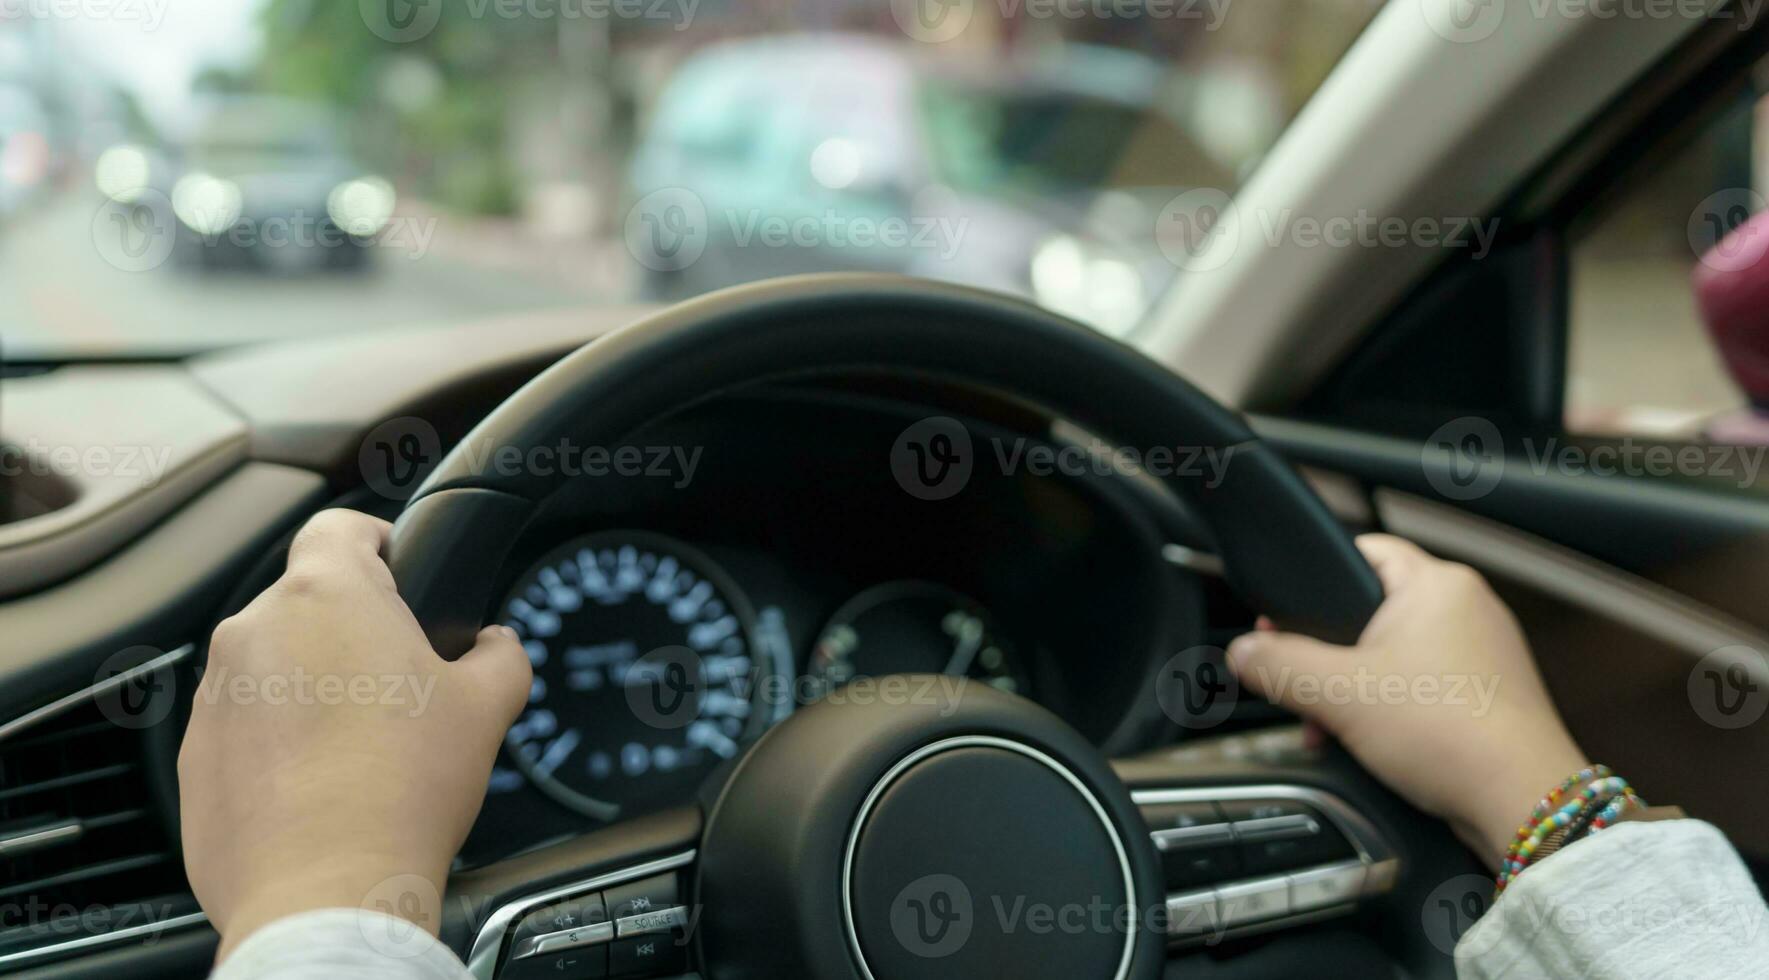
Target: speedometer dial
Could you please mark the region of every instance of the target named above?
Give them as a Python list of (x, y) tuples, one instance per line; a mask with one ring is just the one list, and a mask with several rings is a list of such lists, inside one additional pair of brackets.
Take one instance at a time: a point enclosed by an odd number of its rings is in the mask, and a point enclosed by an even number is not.
[(499, 617), (520, 635), (534, 668), (534, 683), (526, 711), (508, 733), (507, 744), (517, 766), (548, 796), (591, 817), (608, 821), (687, 800), (711, 768), (736, 754), (762, 720), (753, 700), (759, 680), (752, 650), (753, 615), (734, 583), (698, 552), (666, 537), (632, 532), (608, 532), (580, 538), (548, 554), (516, 582)]

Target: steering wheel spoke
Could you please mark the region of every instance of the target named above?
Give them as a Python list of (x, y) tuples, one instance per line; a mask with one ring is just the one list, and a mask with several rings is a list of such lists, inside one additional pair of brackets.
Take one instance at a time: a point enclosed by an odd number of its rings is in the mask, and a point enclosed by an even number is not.
[(630, 821), (455, 876), (450, 885), (444, 936), (463, 955), (470, 973), (481, 980), (533, 977), (674, 976), (687, 971), (691, 938), (698, 921), (698, 908), (690, 901), (701, 825), (699, 810), (683, 809)]

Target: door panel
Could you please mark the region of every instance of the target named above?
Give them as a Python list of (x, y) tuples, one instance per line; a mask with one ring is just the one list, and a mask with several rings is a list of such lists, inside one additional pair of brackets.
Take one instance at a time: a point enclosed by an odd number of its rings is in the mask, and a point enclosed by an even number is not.
[[(1629, 776), (1650, 802), (1674, 803), (1717, 825), (1755, 862), (1769, 861), (1769, 827), (1758, 816), (1769, 806), (1769, 783), (1750, 777), (1769, 756), (1769, 606), (1762, 597), (1769, 578), (1769, 504), (1642, 479), (1538, 472), (1510, 465), (1488, 493), (1469, 502), (1448, 500), (1432, 485), (1446, 476), (1450, 460), (1421, 450), (1419, 443), (1302, 423), (1262, 419), (1255, 426), (1297, 462), (1362, 486), (1376, 525), (1482, 571), (1520, 618), (1556, 703), (1587, 754)], [(1728, 648), (1751, 651), (1738, 658), (1703, 659)], [(1744, 674), (1726, 671), (1735, 662)]]

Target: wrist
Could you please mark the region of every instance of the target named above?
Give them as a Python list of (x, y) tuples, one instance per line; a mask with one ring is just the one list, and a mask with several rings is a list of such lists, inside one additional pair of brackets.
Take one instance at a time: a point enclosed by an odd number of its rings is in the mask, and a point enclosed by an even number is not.
[(1590, 761), (1568, 735), (1563, 736), (1544, 743), (1532, 743), (1532, 749), (1522, 751), (1505, 760), (1484, 782), (1485, 786), (1456, 824), (1457, 833), (1491, 870), (1498, 870), (1520, 827), (1529, 822), (1531, 812), (1542, 799), (1570, 776), (1589, 765)]
[(265, 882), (267, 886), (243, 893), (231, 905), (224, 922), (215, 923), (223, 935), (216, 959), (218, 964), (254, 932), (284, 918), (306, 912), (334, 908), (360, 909), (405, 919), (434, 936), (439, 932), (442, 890), (446, 880), (446, 868), (430, 868), (414, 872), (410, 863), (369, 859), (354, 854), (351, 859), (307, 863), (300, 867), (252, 874), (253, 881)]

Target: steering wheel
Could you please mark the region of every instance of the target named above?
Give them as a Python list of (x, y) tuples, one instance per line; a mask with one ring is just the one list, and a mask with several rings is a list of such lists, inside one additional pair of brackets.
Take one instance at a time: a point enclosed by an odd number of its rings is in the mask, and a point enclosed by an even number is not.
[[(1159, 976), (1170, 926), (1156, 920), (1167, 907), (1160, 854), (1129, 790), (1096, 748), (1055, 716), (1022, 698), (982, 685), (963, 685), (954, 704), (919, 698), (832, 698), (796, 713), (770, 731), (726, 775), (688, 848), (639, 835), (625, 864), (601, 852), (583, 863), (589, 877), (533, 861), (479, 887), (487, 914), (470, 932), (469, 967), (486, 978), (568, 973), (570, 950), (593, 950), (642, 936), (688, 932), (700, 970), (710, 978), (789, 977), (825, 980), (1014, 976), (1027, 980)], [(530, 381), (481, 422), (434, 470), (395, 523), (386, 555), (401, 592), (441, 655), (452, 659), (468, 649), (493, 604), (493, 574), (543, 503), (567, 484), (558, 473), (480, 471), (486, 448), (619, 444), (648, 423), (737, 387), (814, 374), (881, 369), (999, 390), (1126, 446), (1205, 447), (1230, 460), (1215, 480), (1183, 472), (1168, 479), (1213, 538), (1231, 586), (1282, 626), (1339, 642), (1353, 641), (1383, 598), (1379, 582), (1352, 542), (1309, 487), (1236, 416), (1168, 369), (1083, 326), (1020, 301), (969, 289), (893, 277), (836, 275), (790, 278), (730, 289), (681, 304), (588, 344)], [(614, 886), (662, 868), (682, 884), (676, 897), (632, 896)], [(1038, 929), (1041, 909), (1093, 911), (1064, 918)]]

